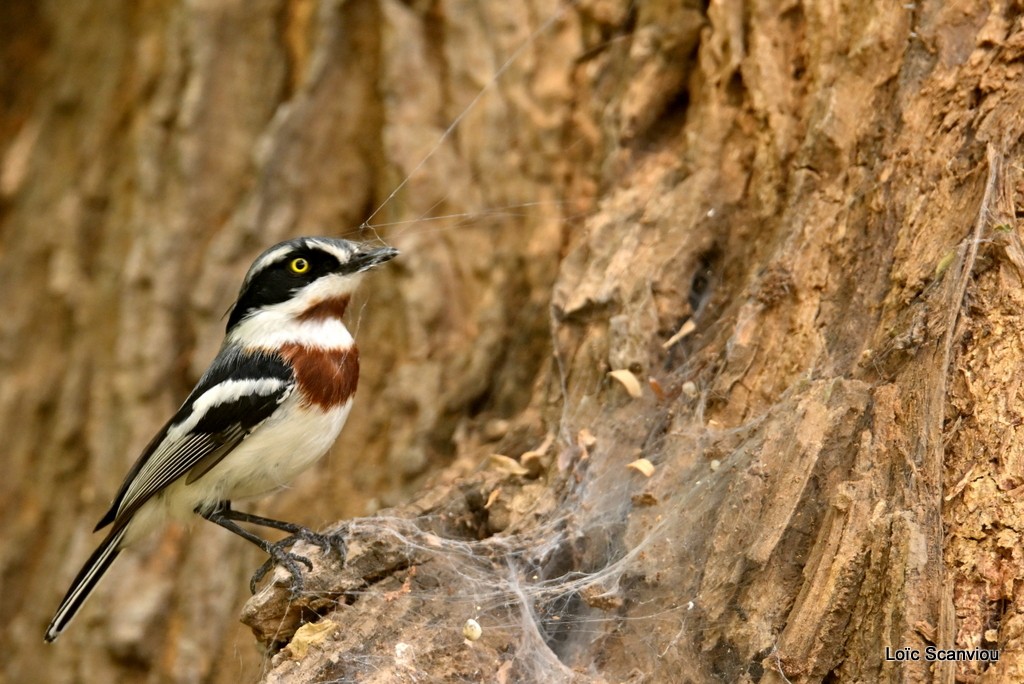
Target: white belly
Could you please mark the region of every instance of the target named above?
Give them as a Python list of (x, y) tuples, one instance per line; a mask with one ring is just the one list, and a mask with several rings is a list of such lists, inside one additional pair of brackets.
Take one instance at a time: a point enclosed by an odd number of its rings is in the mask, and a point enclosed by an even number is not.
[[(205, 489), (210, 493), (197, 495), (205, 502), (214, 495), (217, 500), (232, 500), (259, 497), (287, 485), (298, 475), (319, 460), (334, 443), (346, 420), (352, 405), (351, 398), (345, 404), (326, 413), (318, 408), (308, 409), (298, 405), (281, 412), (289, 415), (286, 421), (270, 420), (256, 430), (207, 474), (186, 488)], [(298, 403), (297, 393), (286, 401)]]

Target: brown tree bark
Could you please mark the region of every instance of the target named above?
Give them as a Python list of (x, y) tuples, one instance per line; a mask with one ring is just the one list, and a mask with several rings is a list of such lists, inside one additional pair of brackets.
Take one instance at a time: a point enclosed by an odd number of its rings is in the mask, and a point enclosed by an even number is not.
[[(1020, 447), (1024, 251), (1020, 239), (1024, 23), (1014, 2), (891, 3), (488, 0), (285, 0), (91, 3), (0, 3), (0, 365), (0, 433), (5, 439), (0, 495), (1, 681), (107, 682), (518, 681), (1009, 681), (1021, 678), (1024, 448)], [(89, 532), (136, 455), (192, 386), (220, 344), (224, 313), (250, 260), (269, 243), (301, 233), (384, 239), (403, 255), (371, 278), (348, 315), (362, 350), (363, 375), (355, 410), (335, 450), (293, 487), (250, 509), (319, 528), (344, 519), (345, 557), (317, 554), (302, 596), (289, 596), (280, 570), (248, 601), (248, 577), (263, 559), (242, 541), (207, 525), (175, 528), (123, 556), (75, 624), (54, 646), (43, 646), (42, 630), (67, 584), (96, 541)], [(890, 649), (998, 648), (999, 663), (885, 660)], [(482, 628), (476, 641), (463, 636), (469, 618)]]

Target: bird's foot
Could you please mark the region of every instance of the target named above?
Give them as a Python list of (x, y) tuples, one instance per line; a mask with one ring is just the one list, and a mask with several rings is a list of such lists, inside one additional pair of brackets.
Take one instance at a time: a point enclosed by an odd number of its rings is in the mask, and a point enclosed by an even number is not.
[(291, 573), (293, 578), (290, 590), (294, 596), (301, 592), (303, 584), (302, 573), (298, 566), (299, 562), (303, 563), (311, 571), (313, 567), (312, 563), (308, 558), (286, 551), (299, 541), (303, 541), (319, 547), (326, 553), (336, 552), (340, 558), (344, 559), (346, 552), (346, 546), (344, 536), (339, 534), (323, 534), (301, 527), (296, 529), (295, 533), (277, 542), (270, 544), (268, 551), (270, 558), (255, 572), (250, 581), (250, 587), (251, 593), (255, 594), (256, 587), (259, 583), (276, 564), (282, 565)]
[(285, 549), (295, 543), (290, 537), (282, 541), (270, 544), (266, 550), (270, 556), (265, 563), (260, 566), (250, 580), (250, 592), (255, 594), (257, 585), (275, 565), (280, 565), (290, 572), (292, 579), (289, 590), (293, 596), (300, 594), (303, 587), (303, 572), (300, 567), (300, 563), (306, 566), (307, 570), (313, 570), (313, 563), (306, 557), (292, 553)]
[(292, 540), (291, 545), (296, 541), (301, 540), (319, 547), (326, 553), (336, 552), (340, 558), (344, 559), (347, 551), (344, 534), (326, 534), (315, 532), (306, 528), (302, 528), (284, 541)]

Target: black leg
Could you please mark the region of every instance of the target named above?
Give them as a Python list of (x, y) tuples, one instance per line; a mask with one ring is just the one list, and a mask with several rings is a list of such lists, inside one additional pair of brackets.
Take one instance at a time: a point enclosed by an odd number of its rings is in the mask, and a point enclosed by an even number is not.
[(328, 552), (336, 550), (343, 559), (346, 550), (344, 539), (341, 535), (326, 535), (315, 532), (301, 525), (277, 520), (230, 509), (230, 502), (225, 502), (219, 512), (225, 519), (281, 530), (292, 536), (276, 543), (284, 547), (290, 546), (300, 540), (313, 544)]
[(306, 528), (297, 524), (277, 520), (239, 511), (234, 510), (230, 508), (230, 502), (227, 502), (224, 508), (221, 509), (221, 515), (230, 520), (247, 523), (269, 528), (281, 530), (293, 535), (299, 535), (304, 532), (311, 532)]
[[(324, 535), (299, 525), (233, 510), (230, 501), (224, 501), (213, 511), (209, 513), (198, 512), (205, 518), (225, 528), (255, 544), (267, 553), (270, 557), (256, 572), (251, 579), (250, 588), (253, 594), (257, 585), (276, 563), (283, 565), (293, 576), (292, 592), (297, 593), (301, 590), (302, 578), (296, 561), (303, 563), (311, 570), (313, 565), (307, 558), (285, 551), (298, 541), (302, 540), (320, 547), (325, 552), (336, 551), (343, 560), (347, 551), (343, 535)], [(276, 542), (270, 542), (240, 527), (236, 522), (241, 522), (281, 530), (292, 535)]]
[(293, 578), (293, 583), (291, 589), (293, 594), (300, 593), (302, 586), (302, 572), (298, 563), (304, 564), (311, 571), (313, 566), (309, 559), (286, 551), (285, 549), (295, 543), (270, 542), (244, 529), (234, 522), (233, 517), (237, 512), (231, 511), (228, 504), (208, 512), (196, 511), (204, 518), (232, 532), (256, 545), (269, 555), (270, 559), (259, 569), (250, 582), (250, 588), (253, 594), (258, 581), (267, 573), (274, 563), (280, 564), (290, 572)]

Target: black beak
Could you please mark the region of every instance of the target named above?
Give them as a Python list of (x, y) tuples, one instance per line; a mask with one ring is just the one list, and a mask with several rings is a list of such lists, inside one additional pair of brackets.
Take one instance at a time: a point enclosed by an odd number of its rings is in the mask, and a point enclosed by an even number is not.
[(398, 256), (399, 251), (391, 246), (373, 249), (363, 249), (353, 255), (344, 267), (344, 270), (351, 273), (361, 272), (388, 261)]

